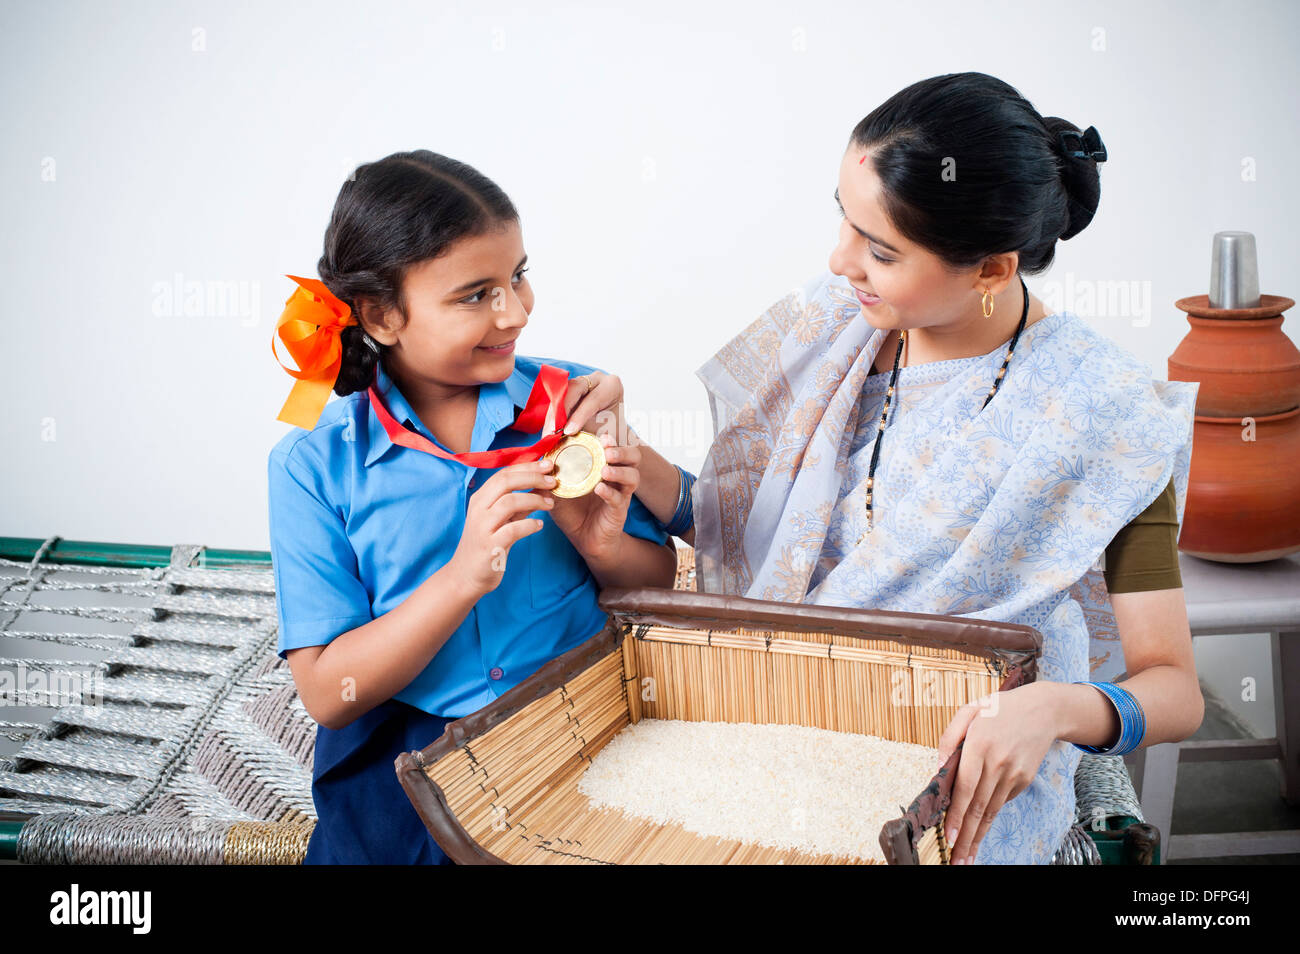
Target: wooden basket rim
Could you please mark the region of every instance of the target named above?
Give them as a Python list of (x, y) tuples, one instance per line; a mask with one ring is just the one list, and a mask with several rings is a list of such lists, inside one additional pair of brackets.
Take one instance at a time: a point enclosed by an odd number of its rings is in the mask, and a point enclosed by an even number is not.
[(644, 587), (640, 588), (606, 588), (598, 595), (599, 604), (611, 617), (627, 622), (707, 629), (743, 628), (749, 630), (824, 633), (866, 640), (890, 640), (904, 644), (957, 650), (1013, 664), (1041, 656), (1043, 637), (1039, 630), (1023, 624), (898, 611), (788, 603), (697, 592)]

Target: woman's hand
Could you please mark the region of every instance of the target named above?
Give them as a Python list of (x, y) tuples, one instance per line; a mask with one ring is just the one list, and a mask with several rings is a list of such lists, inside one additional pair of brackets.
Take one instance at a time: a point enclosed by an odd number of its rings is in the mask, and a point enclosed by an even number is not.
[(589, 561), (607, 562), (617, 558), (624, 542), (624, 527), (631, 498), (639, 482), (638, 468), (640, 453), (638, 447), (615, 447), (613, 435), (603, 432), (599, 437), (607, 462), (601, 474), (602, 478), (591, 493), (575, 498), (559, 498), (548, 492), (542, 495), (554, 502), (551, 512), (552, 519), (579, 552)]
[(554, 499), (547, 491), (555, 486), (555, 479), (549, 472), (553, 467), (552, 461), (544, 458), (539, 461), (524, 462), (499, 469), (469, 499), (464, 529), (456, 550), (449, 564), (455, 566), (459, 575), (474, 592), (486, 593), (496, 588), (503, 577), (509, 550), (514, 543), (542, 528), (542, 520), (522, 519), (532, 511), (553, 509)]
[(945, 822), (945, 836), (951, 849), (952, 864), (973, 863), (980, 843), (1003, 805), (1024, 791), (1032, 782), (1052, 742), (1058, 737), (1056, 707), (1052, 704), (1051, 683), (1031, 683), (1007, 691), (994, 693), (959, 708), (939, 741), (940, 767), (965, 738)]

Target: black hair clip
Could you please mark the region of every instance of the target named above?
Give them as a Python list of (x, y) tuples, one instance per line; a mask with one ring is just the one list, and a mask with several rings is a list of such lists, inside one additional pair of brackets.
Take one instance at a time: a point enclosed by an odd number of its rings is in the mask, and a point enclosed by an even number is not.
[(1097, 162), (1104, 162), (1107, 158), (1107, 152), (1099, 134), (1094, 126), (1089, 126), (1082, 134), (1072, 131), (1063, 131), (1059, 133), (1059, 139), (1064, 155), (1071, 158), (1091, 159)]

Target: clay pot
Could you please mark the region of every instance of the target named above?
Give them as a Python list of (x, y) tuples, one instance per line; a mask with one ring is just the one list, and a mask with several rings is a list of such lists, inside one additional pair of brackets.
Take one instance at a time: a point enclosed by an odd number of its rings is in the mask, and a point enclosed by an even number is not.
[(1281, 329), (1284, 311), (1294, 304), (1293, 299), (1261, 294), (1259, 308), (1217, 309), (1209, 307), (1207, 294), (1178, 300), (1176, 306), (1187, 313), (1191, 329), (1168, 360), (1168, 379), (1199, 382), (1188, 493), (1178, 547), (1185, 553), (1217, 562), (1243, 563), (1275, 559), (1300, 550), (1300, 398), (1300, 351)]
[[(1188, 492), (1179, 544), (1181, 551), (1208, 560), (1231, 563), (1255, 562), (1278, 558), (1300, 550), (1300, 472), (1295, 469), (1300, 457), (1300, 407), (1281, 414), (1243, 417), (1196, 417)], [(1253, 420), (1253, 441), (1250, 425)]]
[(1227, 417), (1236, 415), (1256, 417), (1284, 412), (1300, 405), (1300, 350), (1282, 330), (1283, 312), (1295, 304), (1292, 299), (1261, 294), (1259, 307), (1242, 309), (1217, 309), (1209, 307), (1207, 294), (1177, 300), (1176, 306), (1187, 313), (1191, 329), (1168, 360), (1168, 379), (1200, 382), (1196, 409), (1198, 415)]

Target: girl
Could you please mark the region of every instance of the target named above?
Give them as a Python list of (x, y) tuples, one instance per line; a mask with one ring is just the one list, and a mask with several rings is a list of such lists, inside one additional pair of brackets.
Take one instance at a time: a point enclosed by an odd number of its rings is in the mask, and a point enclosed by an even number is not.
[[(941, 764), (963, 743), (945, 831), (956, 863), (1048, 863), (1074, 819), (1073, 775), (1081, 750), (1121, 754), (1143, 745), (1187, 739), (1203, 714), (1178, 566), (1176, 543), (1186, 492), (1197, 384), (1152, 380), (1145, 366), (1071, 312), (1049, 313), (1021, 280), (1050, 266), (1057, 240), (1076, 236), (1092, 220), (1100, 194), (1098, 163), (1107, 157), (1097, 133), (1039, 113), (1014, 89), (989, 75), (964, 73), (926, 79), (902, 90), (858, 123), (840, 163), (835, 199), (843, 218), (827, 271), (772, 307), (697, 371), (711, 397), (716, 436), (697, 482), (642, 444), (639, 498), (696, 550), (700, 590), (760, 598), (1005, 620), (1038, 627), (1045, 639), (1038, 681), (960, 708), (939, 742)], [(618, 382), (601, 378), (602, 405), (622, 394)]]
[[(549, 460), (470, 466), (452, 456), (527, 447), (554, 429), (518, 414), (545, 395), (533, 386), (544, 363), (573, 375), (564, 408), (577, 413), (595, 368), (515, 354), (533, 304), (517, 211), (498, 186), (465, 164), (421, 149), (361, 165), (338, 193), (318, 267), (322, 284), (302, 279), (277, 330), (300, 362), (299, 381), (280, 418), (301, 424), (276, 444), (268, 461), (270, 538), (280, 621), (279, 654), (288, 661), (303, 704), (318, 726), (313, 771), (313, 797), (318, 818), (304, 863), (451, 863), (428, 834), (397, 780), (393, 765), (398, 753), (428, 746), (448, 721), (475, 711), (602, 628), (606, 618), (596, 601), (599, 586), (672, 586), (676, 563), (674, 544), (632, 495), (638, 483), (639, 451), (602, 438), (608, 462), (594, 493), (574, 499), (556, 498)], [(329, 384), (342, 399), (322, 408)]]

